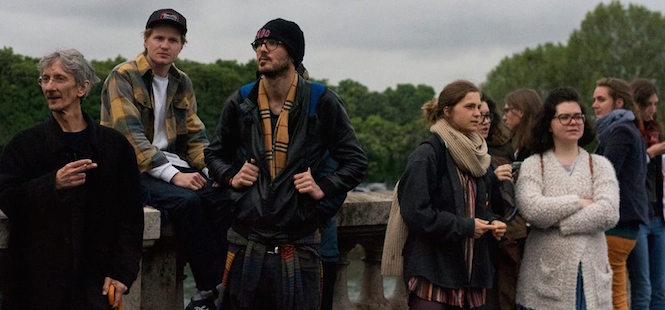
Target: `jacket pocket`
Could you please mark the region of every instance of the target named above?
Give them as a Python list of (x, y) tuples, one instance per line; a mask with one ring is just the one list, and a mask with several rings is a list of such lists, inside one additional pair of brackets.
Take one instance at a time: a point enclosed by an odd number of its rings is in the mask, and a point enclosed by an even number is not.
[(590, 286), (596, 290), (597, 301), (599, 305), (608, 304), (612, 301), (612, 271), (609, 263), (605, 263), (605, 265), (598, 266), (594, 266), (593, 268), (595, 276), (595, 286)]
[(187, 110), (175, 104), (174, 103), (174, 107), (173, 111), (175, 120), (176, 130), (177, 135), (184, 135), (188, 133), (187, 126)]
[(557, 301), (561, 301), (561, 288), (563, 284), (563, 276), (561, 270), (561, 264), (553, 265), (541, 259), (538, 267), (540, 275), (539, 274), (540, 281), (535, 281), (534, 288), (538, 295), (546, 299)]

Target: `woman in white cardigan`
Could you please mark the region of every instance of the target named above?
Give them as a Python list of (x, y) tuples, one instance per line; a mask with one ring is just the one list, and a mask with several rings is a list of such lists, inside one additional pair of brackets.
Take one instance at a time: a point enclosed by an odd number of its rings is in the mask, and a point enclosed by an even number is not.
[(619, 192), (618, 183), (611, 163), (602, 156), (591, 155), (582, 148), (592, 140), (594, 135), (579, 99), (579, 94), (573, 88), (557, 88), (550, 93), (533, 131), (533, 146), (534, 154), (523, 162), (516, 188), (516, 197), (520, 212), (531, 226), (519, 275), (517, 291), (518, 309), (612, 309), (611, 270), (608, 262), (607, 249), (604, 231), (616, 225), (619, 218)]

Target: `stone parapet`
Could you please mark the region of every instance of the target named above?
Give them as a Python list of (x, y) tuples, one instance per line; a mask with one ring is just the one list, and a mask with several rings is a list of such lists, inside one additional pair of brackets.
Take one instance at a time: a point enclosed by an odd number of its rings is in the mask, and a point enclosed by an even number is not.
[[(334, 309), (406, 309), (406, 294), (401, 280), (397, 281), (396, 290), (388, 300), (383, 291), (383, 280), (380, 274), (381, 253), (392, 197), (390, 192), (350, 192), (344, 205), (338, 215), (338, 238), (341, 256), (337, 272), (338, 280), (335, 288)], [(125, 298), (123, 309), (127, 310), (138, 309), (157, 309), (174, 310), (183, 308), (183, 295), (182, 268), (176, 264), (175, 243), (172, 226), (162, 225), (160, 211), (150, 207), (144, 207), (144, 251), (141, 263), (141, 271), (129, 294)], [(350, 300), (348, 296), (347, 275), (348, 260), (346, 255), (359, 244), (364, 250), (365, 256), (362, 260), (364, 268), (360, 282), (360, 292), (358, 300)], [(3, 268), (7, 253), (10, 220), (0, 212), (0, 300), (2, 288), (7, 286), (7, 271)]]

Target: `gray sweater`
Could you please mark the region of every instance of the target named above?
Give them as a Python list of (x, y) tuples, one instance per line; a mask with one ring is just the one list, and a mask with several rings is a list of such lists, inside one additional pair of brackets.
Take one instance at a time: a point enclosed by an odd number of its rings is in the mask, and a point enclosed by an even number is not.
[[(526, 159), (522, 164), (516, 188), (516, 197), (521, 215), (532, 225), (527, 239), (517, 287), (517, 303), (532, 309), (574, 309), (578, 267), (581, 262), (582, 268), (584, 292), (588, 309), (612, 309), (611, 296), (612, 273), (609, 265), (606, 242), (604, 231), (615, 226), (619, 219), (619, 187), (613, 167), (607, 159), (598, 155), (592, 155), (593, 165), (593, 177), (590, 170), (588, 153), (581, 148), (572, 174), (562, 166), (551, 150), (543, 153), (543, 169), (541, 169), (540, 155), (536, 154)], [(579, 198), (591, 198), (593, 203), (583, 208), (579, 202)]]

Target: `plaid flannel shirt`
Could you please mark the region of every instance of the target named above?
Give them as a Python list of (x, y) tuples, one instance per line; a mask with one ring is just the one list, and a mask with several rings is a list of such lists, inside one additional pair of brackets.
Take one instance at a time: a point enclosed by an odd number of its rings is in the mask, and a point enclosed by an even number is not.
[[(102, 91), (101, 124), (116, 129), (124, 135), (134, 147), (140, 172), (147, 172), (168, 162), (167, 158), (158, 148), (151, 144), (154, 136), (154, 99), (152, 89), (153, 74), (148, 61), (143, 54), (139, 54), (135, 60), (120, 64), (113, 69), (104, 83)], [(188, 162), (191, 167), (201, 169), (205, 167), (203, 150), (209, 144), (203, 123), (197, 115), (197, 105), (191, 79), (172, 64), (168, 76), (169, 81), (167, 91), (165, 125), (168, 144), (166, 151), (177, 154), (180, 158)]]

